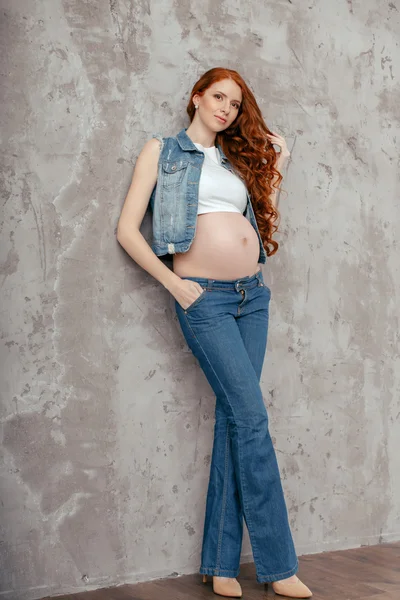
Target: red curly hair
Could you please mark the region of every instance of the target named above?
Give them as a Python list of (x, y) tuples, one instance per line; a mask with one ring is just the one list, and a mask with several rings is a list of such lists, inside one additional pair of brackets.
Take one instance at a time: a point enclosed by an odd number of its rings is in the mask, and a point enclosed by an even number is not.
[[(221, 146), (228, 159), (243, 178), (249, 191), (259, 231), (268, 257), (277, 252), (279, 244), (271, 238), (273, 234), (279, 229), (275, 222), (280, 220), (280, 215), (270, 199), (273, 187), (278, 190), (283, 177), (275, 167), (277, 155), (272, 144), (265, 134), (273, 134), (265, 123), (255, 98), (252, 92), (237, 71), (220, 67), (216, 67), (205, 72), (192, 88), (187, 110), (191, 122), (194, 118), (195, 112), (193, 97), (196, 93), (201, 96), (213, 83), (226, 79), (232, 79), (242, 90), (242, 102), (237, 116), (232, 125), (223, 131), (216, 134), (216, 140)], [(272, 184), (274, 177), (276, 181)]]

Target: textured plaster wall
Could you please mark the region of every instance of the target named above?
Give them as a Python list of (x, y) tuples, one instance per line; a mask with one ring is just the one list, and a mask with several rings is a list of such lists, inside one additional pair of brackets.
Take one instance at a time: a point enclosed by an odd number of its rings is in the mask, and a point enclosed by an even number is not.
[[(199, 2), (92, 0), (3, 1), (1, 23), (3, 91), (2, 120), (2, 214), (1, 236), (2, 345), (1, 598), (22, 600), (198, 570), (214, 416), (214, 394), (185, 343), (176, 321), (170, 294), (127, 256), (115, 239), (116, 224), (139, 150), (154, 130), (170, 136), (189, 124), (184, 114), (189, 91), (200, 73), (221, 64), (240, 70), (253, 89), (270, 127), (285, 135), (292, 153), (279, 203), (282, 214), (279, 252), (262, 269), (272, 292), (268, 348), (262, 381), (298, 554), (400, 540), (399, 359), (399, 139), (400, 97), (399, 74), (400, 5), (396, 2), (311, 0), (303, 3), (292, 0)], [(242, 559), (252, 559), (246, 534)], [(142, 228), (150, 236), (148, 214)]]

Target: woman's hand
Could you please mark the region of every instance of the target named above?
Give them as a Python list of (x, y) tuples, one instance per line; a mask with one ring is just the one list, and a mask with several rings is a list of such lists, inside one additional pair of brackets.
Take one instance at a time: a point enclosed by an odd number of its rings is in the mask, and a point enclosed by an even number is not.
[(278, 160), (286, 159), (290, 157), (290, 153), (287, 147), (286, 141), (285, 140), (283, 136), (281, 136), (275, 132), (272, 132), (272, 134), (266, 134), (270, 142), (279, 146), (280, 147), (280, 151), (278, 154)]
[(173, 290), (170, 291), (181, 307), (185, 310), (199, 297), (204, 290), (198, 282), (186, 279), (182, 279), (174, 286)]

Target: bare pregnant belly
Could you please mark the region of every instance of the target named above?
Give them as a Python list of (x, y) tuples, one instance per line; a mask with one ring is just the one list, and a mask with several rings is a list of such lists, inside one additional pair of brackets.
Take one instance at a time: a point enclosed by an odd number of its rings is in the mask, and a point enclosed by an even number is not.
[(236, 279), (252, 275), (258, 271), (259, 243), (257, 234), (250, 222), (241, 213), (229, 212), (215, 212), (197, 215), (196, 235), (188, 252), (173, 254), (173, 271), (182, 278), (186, 276), (201, 277), (216, 279)]

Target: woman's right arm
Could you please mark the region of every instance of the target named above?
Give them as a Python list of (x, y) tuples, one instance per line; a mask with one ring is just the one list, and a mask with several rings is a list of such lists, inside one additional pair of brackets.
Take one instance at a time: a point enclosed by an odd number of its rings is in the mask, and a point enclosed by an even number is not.
[(118, 223), (117, 232), (117, 240), (134, 261), (160, 282), (165, 288), (171, 291), (180, 279), (158, 258), (144, 238), (140, 231), (140, 227), (147, 209), (152, 191), (157, 181), (158, 160), (160, 153), (160, 143), (155, 137), (146, 142), (138, 157), (134, 170), (131, 183), (126, 197)]
[(160, 143), (155, 137), (146, 142), (138, 157), (134, 170), (131, 183), (126, 197), (118, 223), (117, 232), (117, 240), (135, 262), (161, 283), (177, 300), (183, 307), (188, 306), (194, 301), (202, 290), (201, 286), (196, 282), (181, 279), (158, 258), (140, 232), (140, 227), (147, 209), (153, 189), (157, 181), (158, 162), (160, 154)]

